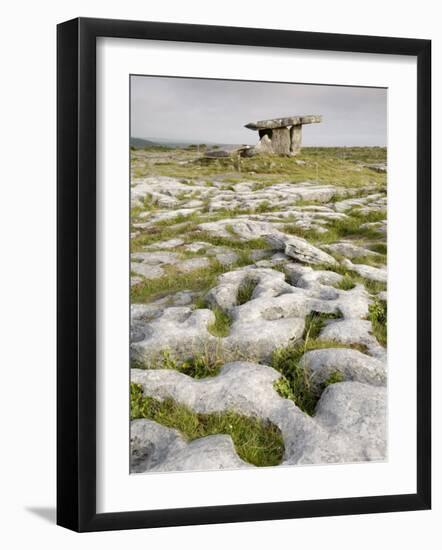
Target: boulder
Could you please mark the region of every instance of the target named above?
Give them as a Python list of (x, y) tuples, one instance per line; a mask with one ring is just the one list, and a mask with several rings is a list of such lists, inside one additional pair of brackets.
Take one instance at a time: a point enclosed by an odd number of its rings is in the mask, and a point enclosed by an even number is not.
[(255, 155), (256, 154), (273, 154), (274, 150), (272, 146), (272, 142), (269, 137), (268, 135), (263, 135), (262, 137), (256, 146), (252, 149)]
[(324, 263), (333, 265), (337, 263), (333, 257), (320, 249), (312, 245), (304, 239), (297, 237), (291, 237), (286, 241), (285, 254), (304, 263), (311, 264), (319, 264)]
[(333, 265), (337, 263), (335, 259), (327, 253), (311, 244), (306, 240), (302, 238), (294, 236), (288, 236), (281, 232), (273, 232), (265, 236), (271, 246), (278, 250), (283, 250), (286, 255), (305, 264), (329, 264)]

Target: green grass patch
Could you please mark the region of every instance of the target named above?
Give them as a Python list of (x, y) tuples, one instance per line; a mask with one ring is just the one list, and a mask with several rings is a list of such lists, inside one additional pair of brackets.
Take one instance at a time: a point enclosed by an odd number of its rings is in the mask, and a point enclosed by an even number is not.
[(265, 200), (259, 204), (255, 210), (256, 213), (263, 213), (273, 211), (278, 207), (272, 207), (269, 202)]
[(311, 200), (308, 200), (300, 198), (301, 199), (296, 200), (294, 204), (294, 206), (299, 207), (308, 206), (312, 206), (323, 205), (323, 202)]
[(151, 360), (147, 365), (138, 361), (131, 360), (131, 368), (150, 369), (169, 369), (177, 371), (197, 379), (215, 376), (218, 374), (225, 361), (219, 346), (211, 347), (207, 346), (202, 348), (198, 353), (184, 360), (180, 360), (176, 357), (168, 350), (162, 350), (155, 359)]
[(170, 226), (154, 226), (144, 230), (142, 233), (131, 239), (131, 253), (142, 251), (146, 247), (161, 241), (185, 236), (191, 234), (196, 230), (196, 224), (192, 223), (185, 223), (185, 224)]
[(155, 212), (158, 208), (156, 204), (152, 200), (150, 196), (146, 195), (143, 200), (142, 205), (138, 205), (131, 208), (130, 215), (130, 220), (132, 225), (136, 223), (141, 223), (147, 220), (145, 218), (140, 218), (140, 215), (146, 212)]
[(341, 312), (334, 313), (312, 312), (306, 316), (305, 323), (305, 327), (303, 337), (305, 341), (316, 339), (319, 335), (327, 320), (333, 319), (337, 319), (342, 318)]
[(236, 236), (236, 234), (232, 225), (230, 224), (226, 224), (225, 226), (225, 230), (231, 235)]
[(359, 219), (361, 223), (371, 223), (385, 220), (387, 218), (387, 214), (386, 210), (372, 210), (368, 212), (360, 212), (359, 210), (351, 211), (351, 215)]
[(146, 303), (162, 296), (184, 290), (205, 291), (216, 284), (217, 277), (227, 269), (219, 263), (215, 261), (210, 266), (194, 270), (190, 272), (181, 272), (173, 266), (167, 266), (167, 274), (159, 278), (145, 281), (137, 285), (131, 289), (131, 299), (132, 303)]
[(182, 238), (188, 243), (196, 241), (205, 241), (211, 244), (219, 246), (226, 246), (236, 250), (245, 249), (262, 249), (269, 248), (267, 241), (261, 238), (247, 241), (241, 241), (234, 232), (232, 225), (227, 225), (227, 231), (232, 235), (229, 237), (221, 237), (199, 229), (198, 224), (206, 222), (213, 222), (243, 214), (249, 214), (254, 212), (251, 209), (245, 210), (234, 209), (230, 210), (224, 209), (211, 213), (195, 212), (188, 215), (181, 214), (172, 218), (156, 222), (151, 226), (142, 230), (135, 228), (132, 229), (141, 233), (131, 239), (131, 252), (136, 252), (141, 251), (145, 247), (160, 241), (178, 237)]
[(361, 278), (365, 287), (367, 291), (373, 294), (377, 294), (379, 293), (387, 290), (387, 283), (378, 281), (375, 281), (367, 279)]
[(287, 224), (284, 228), (285, 232), (291, 234), (307, 239), (310, 242), (317, 245), (324, 244), (330, 244), (342, 239), (377, 239), (382, 236), (378, 230), (368, 227), (361, 227), (362, 223), (359, 218), (352, 216), (347, 216), (346, 218), (333, 220), (329, 221), (325, 232), (320, 232), (314, 229), (304, 229), (294, 224)]
[(246, 303), (252, 299), (253, 292), (256, 287), (258, 283), (257, 281), (251, 278), (247, 277), (239, 286), (237, 292), (236, 301), (237, 305), (242, 305)]
[(144, 418), (149, 419), (169, 428), (177, 429), (189, 441), (206, 436), (220, 434), (226, 434), (231, 436), (238, 456), (243, 460), (256, 466), (274, 466), (281, 463), (284, 451), (284, 444), (281, 432), (278, 427), (268, 421), (252, 417), (244, 416), (232, 411), (207, 414), (196, 413), (187, 407), (170, 399), (160, 401), (150, 397), (144, 396), (141, 385), (131, 383), (130, 399), (131, 419)]
[(136, 206), (131, 208), (130, 215), (131, 222), (133, 223), (144, 210), (141, 206)]
[(360, 256), (352, 258), (352, 262), (355, 264), (362, 264), (377, 267), (386, 266), (387, 259), (385, 255), (378, 254), (376, 255), (370, 255)]
[(202, 217), (198, 212), (194, 212), (190, 214), (184, 214), (180, 213), (173, 217), (174, 218), (169, 218), (165, 219), (155, 222), (155, 227), (165, 227), (172, 226), (178, 224), (191, 222), (196, 223), (202, 223)]
[(239, 350), (232, 350), (224, 348), (222, 338), (218, 338), (215, 342), (205, 342), (200, 345), (188, 356), (184, 358), (168, 349), (164, 349), (154, 355), (147, 361), (131, 358), (131, 368), (135, 368), (147, 370), (169, 369), (177, 371), (197, 379), (216, 376), (224, 364), (235, 361), (257, 362), (257, 357), (250, 352), (244, 353)]
[[(352, 216), (347, 216), (346, 218), (334, 220), (328, 224), (328, 231), (337, 235), (338, 239), (355, 237), (362, 238), (379, 238), (379, 231), (368, 227), (361, 227), (362, 223), (358, 217)], [(325, 234), (323, 234), (325, 239)]]
[(335, 285), (335, 289), (336, 288), (343, 290), (349, 290), (353, 289), (356, 285), (352, 278), (352, 277), (347, 274), (345, 274), (340, 281), (340, 282)]
[(131, 303), (147, 303), (161, 297), (184, 290), (188, 290), (205, 293), (212, 287), (216, 285), (218, 276), (224, 273), (249, 264), (251, 263), (249, 254), (245, 250), (238, 255), (238, 260), (232, 264), (224, 265), (214, 259), (209, 266), (201, 268), (188, 272), (182, 272), (172, 265), (165, 266), (166, 275), (156, 279), (146, 280), (131, 288)]
[(146, 364), (140, 361), (131, 359), (131, 368), (154, 370), (163, 369), (170, 370), (174, 370), (187, 375), (193, 378), (198, 379), (216, 376), (219, 372), (224, 363), (224, 359), (220, 353), (218, 348), (210, 348), (208, 347), (199, 353), (184, 360), (180, 360), (168, 350), (163, 350), (153, 359)]
[(302, 366), (301, 361), (302, 356), (308, 351), (316, 349), (341, 348), (348, 347), (333, 341), (321, 341), (309, 339), (304, 342), (275, 350), (272, 356), (271, 365), (274, 369), (280, 372), (283, 376), (274, 383), (275, 390), (283, 397), (292, 400), (302, 411), (311, 416), (313, 415), (318, 401), (327, 384), (342, 381), (342, 376), (338, 373), (332, 375), (326, 383), (319, 385), (313, 385), (310, 372)]
[(336, 371), (331, 373), (324, 383), (323, 386), (324, 389), (330, 385), (332, 384), (339, 383), (344, 381), (344, 376), (340, 371)]
[[(366, 167), (360, 166), (357, 162), (357, 151), (347, 152), (340, 148), (303, 148), (302, 153), (295, 158), (275, 156), (261, 156), (249, 158), (243, 158), (237, 163), (229, 159), (217, 159), (217, 166), (231, 171), (232, 167), (236, 172), (261, 176), (284, 175), (294, 182), (311, 181), (321, 183), (333, 183), (349, 187), (381, 184), (386, 181), (386, 174), (376, 173)], [(213, 161), (205, 159), (201, 159), (198, 164), (208, 167)], [(362, 156), (365, 154), (359, 151)], [(296, 162), (300, 160), (304, 163)], [(229, 180), (234, 179), (229, 176)]]
[(369, 307), (369, 318), (372, 324), (372, 332), (382, 346), (386, 347), (387, 343), (387, 302), (383, 300), (375, 299)]
[(296, 158), (273, 156), (235, 159), (231, 158), (208, 159), (196, 150), (179, 148), (158, 148), (138, 149), (131, 152), (131, 165), (134, 176), (161, 175), (190, 180), (194, 179), (211, 181), (215, 180), (236, 183), (249, 178), (264, 186), (281, 181), (281, 177), (295, 183), (306, 181), (331, 184), (355, 188), (359, 186), (385, 188), (387, 175), (376, 172), (360, 163), (374, 164), (386, 162), (386, 148), (366, 147), (337, 148), (327, 147), (304, 147)]
[(202, 294), (198, 296), (197, 296), (193, 303), (195, 309), (210, 309), (210, 305), (205, 295), (206, 294)]
[(372, 251), (385, 255), (387, 255), (387, 244), (382, 242), (378, 242), (380, 243), (374, 243), (369, 245), (368, 248), (369, 249)]
[(220, 308), (216, 305), (212, 310), (215, 317), (215, 321), (207, 326), (209, 333), (217, 337), (225, 337), (229, 335), (230, 331), (230, 327), (232, 322), (230, 316)]

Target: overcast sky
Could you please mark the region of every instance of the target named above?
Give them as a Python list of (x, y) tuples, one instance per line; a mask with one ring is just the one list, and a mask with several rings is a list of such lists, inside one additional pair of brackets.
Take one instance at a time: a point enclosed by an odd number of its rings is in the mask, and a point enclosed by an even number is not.
[(131, 80), (131, 137), (189, 141), (197, 143), (209, 142), (238, 144), (243, 143), (253, 144), (257, 142), (258, 133), (244, 128), (245, 124), (259, 120), (284, 116), (316, 114), (323, 115), (323, 123), (303, 126), (303, 144), (313, 146), (386, 145), (387, 137), (386, 119), (387, 109), (387, 89), (381, 89), (294, 84), (157, 77), (133, 76)]

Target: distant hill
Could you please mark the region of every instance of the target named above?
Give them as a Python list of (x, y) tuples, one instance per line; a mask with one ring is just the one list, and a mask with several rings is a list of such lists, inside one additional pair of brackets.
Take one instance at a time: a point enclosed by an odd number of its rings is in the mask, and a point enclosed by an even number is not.
[(130, 139), (130, 146), (139, 148), (146, 147), (151, 147), (160, 145), (160, 144), (153, 141), (148, 140), (140, 138), (132, 137)]

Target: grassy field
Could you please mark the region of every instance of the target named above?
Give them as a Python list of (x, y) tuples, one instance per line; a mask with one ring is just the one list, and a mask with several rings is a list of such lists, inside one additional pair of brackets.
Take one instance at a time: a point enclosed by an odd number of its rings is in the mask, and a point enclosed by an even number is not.
[(194, 149), (175, 149), (155, 148), (135, 149), (131, 151), (132, 176), (136, 178), (151, 174), (168, 176), (191, 180), (206, 178), (209, 186), (213, 179), (221, 180), (227, 184), (237, 183), (251, 177), (262, 185), (270, 184), (280, 181), (282, 177), (293, 182), (311, 181), (344, 186), (384, 185), (386, 181), (386, 174), (375, 170), (367, 166), (386, 162), (387, 158), (386, 148), (378, 147), (351, 147), (345, 148), (305, 147), (297, 157), (284, 157), (272, 156), (264, 157), (207, 159), (198, 155)]

